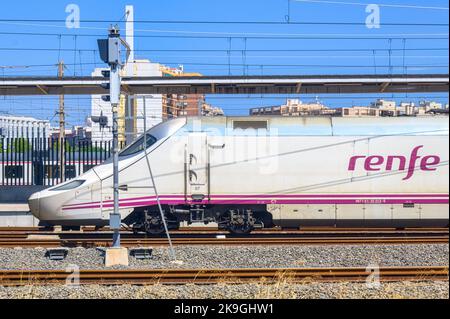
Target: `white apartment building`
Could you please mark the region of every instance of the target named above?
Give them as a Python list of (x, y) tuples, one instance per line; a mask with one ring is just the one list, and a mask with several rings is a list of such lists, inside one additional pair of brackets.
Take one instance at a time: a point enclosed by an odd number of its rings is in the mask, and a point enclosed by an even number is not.
[(444, 104), (433, 101), (420, 101), (418, 106), (412, 102), (402, 102), (398, 108), (397, 106), (397, 114), (400, 115), (414, 116), (417, 115), (425, 115), (429, 113), (430, 111), (435, 110), (441, 110), (443, 109), (443, 105)]
[(380, 99), (377, 100), (377, 101), (371, 104), (371, 107), (375, 108), (380, 110), (380, 116), (397, 116), (398, 112), (396, 103), (395, 101), (391, 101)]
[(0, 138), (24, 138), (28, 139), (37, 138), (48, 138), (50, 135), (50, 122), (47, 120), (41, 120), (29, 117), (13, 116), (6, 115), (0, 116)]
[(422, 108), (426, 112), (433, 110), (438, 110), (443, 109), (443, 104), (441, 103), (436, 102), (432, 101), (421, 101), (419, 104), (419, 108)]

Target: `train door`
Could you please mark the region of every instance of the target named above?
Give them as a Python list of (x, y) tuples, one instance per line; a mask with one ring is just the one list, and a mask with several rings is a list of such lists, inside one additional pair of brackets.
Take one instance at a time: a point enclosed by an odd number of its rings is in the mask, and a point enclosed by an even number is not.
[(187, 199), (191, 199), (195, 201), (209, 200), (209, 158), (207, 137), (206, 133), (198, 132), (200, 133), (192, 133), (189, 135), (186, 149), (186, 166), (185, 179), (186, 184), (185, 191)]

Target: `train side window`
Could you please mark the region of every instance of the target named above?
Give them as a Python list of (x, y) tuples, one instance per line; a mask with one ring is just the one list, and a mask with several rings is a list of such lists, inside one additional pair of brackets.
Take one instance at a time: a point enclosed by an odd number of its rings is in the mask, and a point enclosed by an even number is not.
[[(123, 157), (133, 155), (143, 151), (144, 149), (144, 135), (137, 140), (137, 141), (133, 143), (119, 154), (120, 157)], [(149, 134), (147, 134), (147, 141), (145, 149), (149, 148), (157, 142), (157, 139), (153, 136)]]
[(24, 169), (23, 166), (17, 165), (12, 165), (10, 166), (5, 166), (5, 177), (9, 179), (16, 178), (23, 178)]

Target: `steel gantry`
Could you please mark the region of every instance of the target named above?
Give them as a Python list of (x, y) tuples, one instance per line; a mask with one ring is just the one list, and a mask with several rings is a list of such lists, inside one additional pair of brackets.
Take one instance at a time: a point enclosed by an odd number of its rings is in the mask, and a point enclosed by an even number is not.
[[(191, 77), (122, 77), (121, 90), (129, 94), (352, 94), (375, 93), (408, 93), (431, 92), (449, 92), (449, 74), (416, 74), (414, 75), (327, 75), (275, 76), (213, 76)], [(19, 77), (15, 78), (0, 78), (0, 95), (78, 95), (109, 94), (108, 90), (104, 88), (105, 78), (101, 77), (67, 77), (62, 79), (55, 77)]]

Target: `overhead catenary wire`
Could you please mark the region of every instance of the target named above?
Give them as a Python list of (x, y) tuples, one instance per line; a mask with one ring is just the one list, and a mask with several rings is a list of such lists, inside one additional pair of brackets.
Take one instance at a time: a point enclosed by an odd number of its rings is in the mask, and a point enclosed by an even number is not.
[[(450, 49), (441, 47), (437, 48), (432, 47), (430, 48), (375, 48), (371, 49), (355, 48), (343, 48), (303, 49), (262, 49), (179, 49), (175, 48), (173, 49), (135, 49), (130, 52), (219, 52), (242, 53), (243, 51), (248, 52), (361, 52), (384, 51), (447, 51)], [(65, 48), (22, 48), (4, 47), (0, 47), (0, 51), (47, 51), (70, 52), (91, 52), (97, 50), (89, 49)]]
[[(157, 35), (153, 34), (151, 35), (135, 34), (134, 38), (163, 38), (192, 39), (241, 39), (244, 37), (248, 40), (328, 40), (378, 40), (401, 39), (406, 38), (410, 40), (419, 40), (423, 41), (430, 40), (449, 40), (449, 34), (443, 34), (405, 34), (399, 35), (395, 34), (374, 35), (370, 36), (360, 35), (353, 35), (331, 34), (325, 35), (309, 34), (285, 36), (265, 36), (261, 35), (257, 36), (243, 35), (245, 36), (219, 35)], [(26, 32), (0, 32), (0, 35), (32, 36), (47, 37), (55, 37), (59, 36), (64, 37), (72, 37), (76, 35), (79, 37), (89, 37), (100, 38), (105, 36), (101, 34), (63, 33), (48, 33)]]
[[(363, 67), (371, 68), (372, 66), (365, 65), (349, 64), (278, 64), (256, 63), (220, 63), (198, 62), (194, 62), (178, 61), (174, 62), (164, 61), (160, 61), (156, 63), (186, 65), (213, 66), (240, 66), (244, 65), (254, 67), (268, 66), (269, 67), (309, 67), (352, 67), (365, 68)], [(418, 67), (447, 67), (450, 65), (441, 63), (431, 64), (410, 64), (405, 66), (403, 63), (400, 65), (378, 65), (378, 67), (395, 67), (400, 68), (407, 67), (405, 68)], [(0, 69), (19, 69), (21, 68), (26, 69), (33, 68), (57, 66), (57, 64), (37, 64), (35, 65), (32, 64), (28, 65), (14, 65), (0, 66)], [(95, 65), (95, 62), (88, 62), (84, 63), (64, 64), (67, 66)], [(148, 62), (139, 61), (135, 61), (134, 64), (147, 64)], [(371, 58), (371, 56), (359, 56), (365, 58)], [(432, 56), (414, 56), (417, 57), (434, 57)], [(392, 56), (398, 58), (403, 58), (403, 56)], [(449, 56), (437, 56), (444, 58)], [(323, 58), (330, 58), (330, 56), (327, 56)], [(355, 56), (351, 56), (351, 58), (355, 58)]]
[[(432, 10), (444, 10), (448, 11), (450, 7), (436, 6), (411, 5), (400, 4), (386, 3), (376, 3), (377, 6), (382, 7), (394, 8), (409, 9)], [(371, 4), (369, 3), (354, 2), (344, 1), (319, 0), (291, 0), (294, 2), (298, 2), (318, 4), (346, 5), (361, 6), (367, 6)]]
[[(307, 33), (276, 33), (272, 32), (268, 33), (256, 32), (231, 32), (209, 31), (194, 31), (178, 30), (156, 29), (135, 29), (136, 33), (142, 32), (143, 33), (160, 33), (164, 35), (158, 35), (165, 37), (167, 34), (185, 37), (190, 36), (215, 37), (219, 37), (219, 36), (227, 38), (232, 37), (244, 38), (261, 37), (307, 37), (311, 38), (326, 37), (344, 37), (348, 38), (361, 37), (361, 34), (339, 33), (321, 33), (317, 34)], [(430, 37), (448, 37), (450, 33), (400, 33), (378, 34), (374, 34), (367, 38), (392, 38), (419, 37), (423, 38)], [(50, 25), (25, 23), (5, 22), (0, 21), (0, 24), (35, 27), (60, 28), (66, 28), (66, 25)], [(81, 27), (78, 29), (90, 30), (105, 31), (105, 28), (93, 27)]]
[[(362, 26), (366, 24), (364, 22), (342, 21), (288, 21), (259, 21), (255, 20), (251, 21), (237, 20), (234, 21), (230, 20), (162, 20), (147, 20), (137, 19), (132, 21), (136, 24), (189, 24), (194, 25), (198, 24), (203, 25), (228, 25), (232, 24), (243, 25), (310, 25), (314, 26), (319, 25), (350, 26)], [(445, 27), (450, 25), (447, 23), (413, 22), (384, 22), (383, 25), (388, 26), (416, 26), (439, 27)], [(67, 20), (59, 19), (27, 19), (19, 18), (13, 19), (1, 18), (0, 22), (50, 23), (65, 23)], [(79, 23), (98, 24), (104, 24), (119, 23), (123, 22), (123, 19), (119, 20), (97, 19), (81, 19)], [(379, 5), (383, 7), (387, 5)]]

